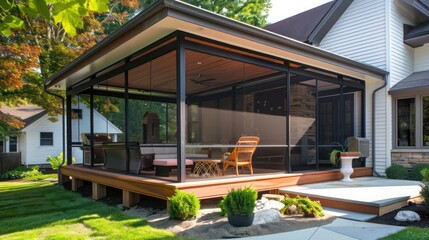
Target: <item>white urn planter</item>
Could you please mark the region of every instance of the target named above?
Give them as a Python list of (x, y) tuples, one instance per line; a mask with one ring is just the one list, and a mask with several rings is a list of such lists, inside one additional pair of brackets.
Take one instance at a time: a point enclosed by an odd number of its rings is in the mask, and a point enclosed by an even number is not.
[(356, 152), (342, 152), (340, 156), (341, 162), (341, 166), (340, 171), (343, 175), (343, 179), (340, 181), (347, 182), (353, 181), (350, 177), (351, 175), (354, 171), (352, 165), (352, 160), (360, 157), (360, 153)]

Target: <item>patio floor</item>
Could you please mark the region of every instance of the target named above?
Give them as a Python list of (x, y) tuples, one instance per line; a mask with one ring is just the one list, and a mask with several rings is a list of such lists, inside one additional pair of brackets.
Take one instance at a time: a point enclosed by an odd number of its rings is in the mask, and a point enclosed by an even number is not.
[(419, 196), (420, 188), (420, 182), (416, 181), (401, 180), (397, 180), (374, 177), (362, 177), (358, 178), (353, 178), (353, 182), (330, 181), (328, 182), (309, 184), (278, 189), (280, 193), (292, 196), (298, 195), (303, 196), (307, 196), (314, 200), (319, 200), (322, 204), (322, 206), (378, 215), (382, 215), (406, 205), (409, 200)]

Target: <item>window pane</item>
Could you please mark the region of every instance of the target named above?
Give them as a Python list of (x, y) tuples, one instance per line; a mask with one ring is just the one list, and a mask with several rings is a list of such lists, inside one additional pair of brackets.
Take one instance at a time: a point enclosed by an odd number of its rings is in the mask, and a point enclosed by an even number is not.
[(425, 96), (424, 98), (423, 96), (423, 113), (422, 111), (423, 119), (423, 141), (423, 146), (429, 146), (429, 96)]
[(17, 137), (15, 136), (10, 136), (9, 139), (9, 152), (17, 152)]
[(40, 145), (43, 146), (52, 146), (53, 144), (53, 133), (51, 132), (41, 132), (40, 135)]
[(397, 141), (398, 146), (415, 146), (415, 98), (410, 98), (408, 99), (399, 99), (397, 103), (397, 120), (398, 130), (397, 134), (398, 142)]

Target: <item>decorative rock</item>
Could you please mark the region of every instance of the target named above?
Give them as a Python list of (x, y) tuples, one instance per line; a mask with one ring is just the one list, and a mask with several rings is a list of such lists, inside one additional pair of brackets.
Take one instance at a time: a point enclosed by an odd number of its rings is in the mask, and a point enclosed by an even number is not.
[(262, 209), (264, 210), (256, 211), (254, 217), (253, 225), (264, 224), (268, 223), (279, 222), (281, 218), (280, 212), (274, 209)]
[(256, 201), (255, 211), (261, 210), (264, 209), (275, 209), (279, 211), (284, 207), (284, 204), (278, 201), (272, 200), (268, 200), (267, 198), (263, 197), (261, 199)]
[(292, 205), (285, 211), (285, 214), (290, 215), (298, 214), (297, 213), (297, 206), (293, 205)]
[(274, 194), (264, 194), (261, 196), (269, 200), (273, 200), (281, 202), (283, 199), (284, 201), (285, 196), (284, 195)]
[(404, 222), (413, 221), (420, 221), (420, 217), (416, 212), (410, 211), (406, 210), (408, 211), (399, 211), (395, 217), (394, 219), (398, 221)]

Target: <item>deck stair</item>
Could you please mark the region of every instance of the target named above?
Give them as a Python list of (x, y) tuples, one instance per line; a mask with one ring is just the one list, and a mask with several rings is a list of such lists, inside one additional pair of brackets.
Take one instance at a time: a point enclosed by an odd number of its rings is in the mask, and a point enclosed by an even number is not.
[(294, 186), (279, 189), (279, 193), (294, 196), (298, 195), (302, 196), (306, 196), (314, 200), (320, 201), (323, 207), (327, 207), (363, 213), (372, 214), (379, 216), (383, 215), (394, 210), (402, 207), (408, 204), (408, 201), (419, 196), (420, 188), (420, 182), (404, 180), (397, 180), (374, 177), (362, 177), (358, 178), (354, 178), (352, 182), (331, 181), (327, 182)]

